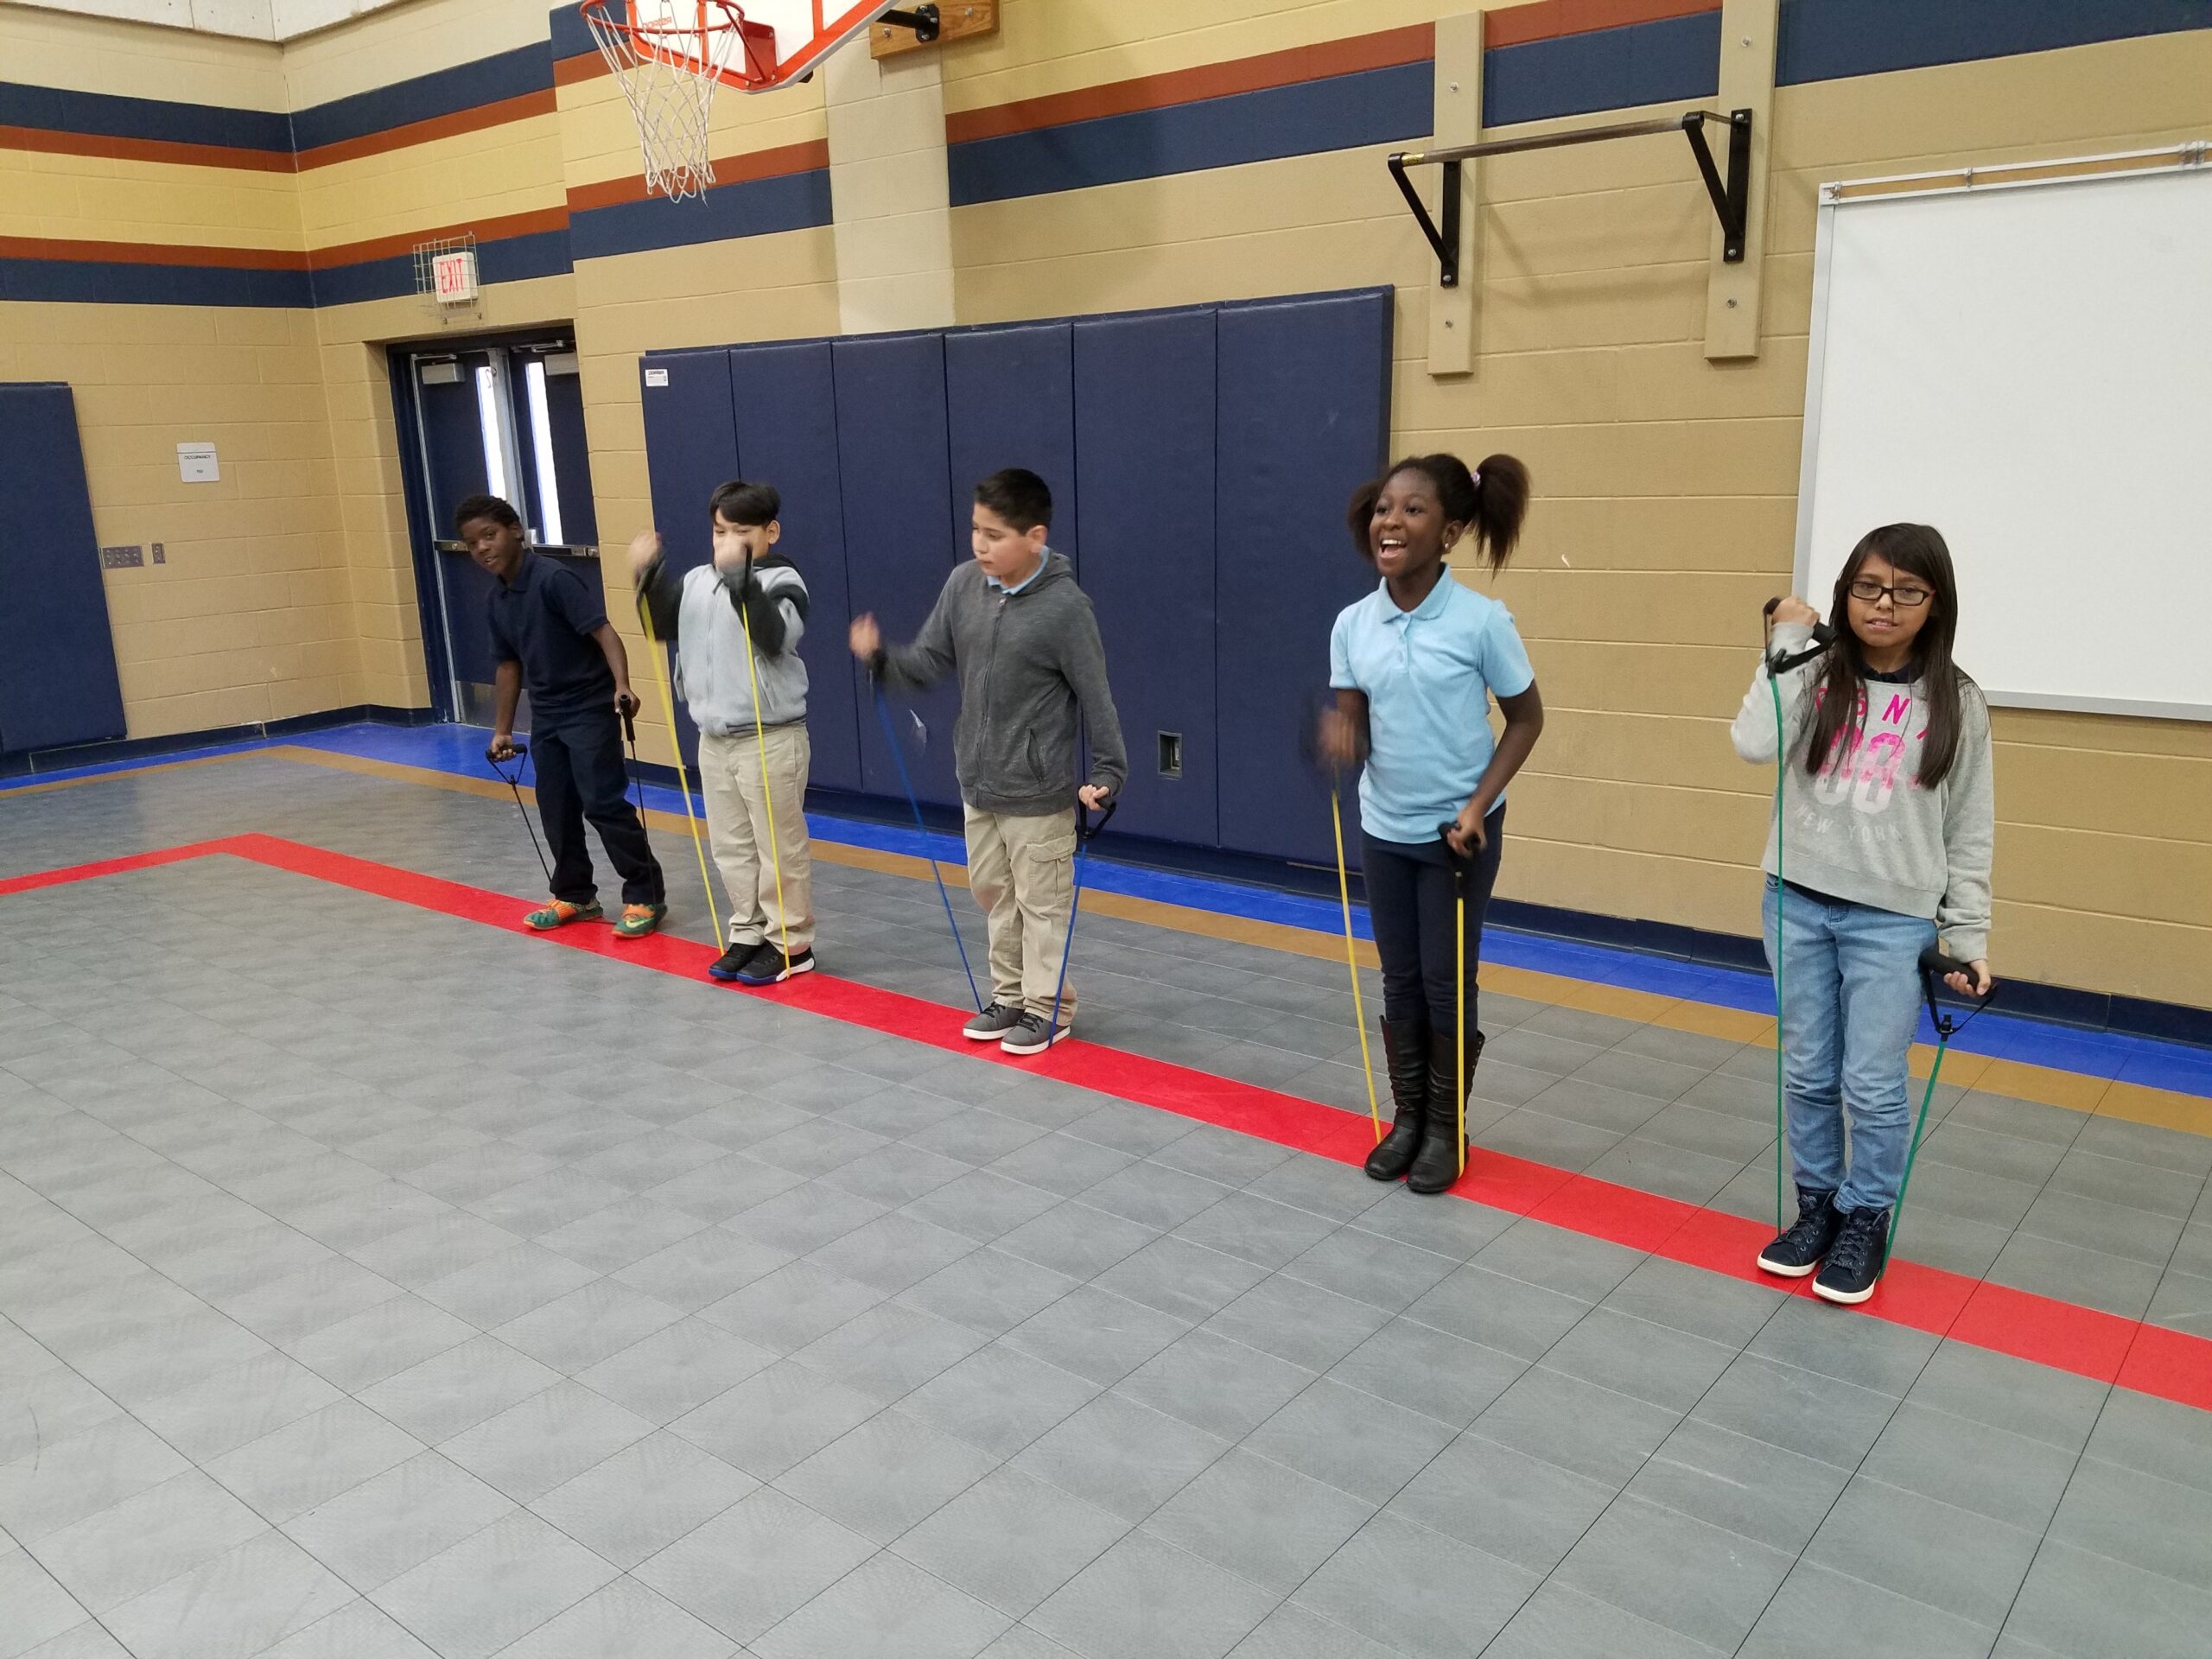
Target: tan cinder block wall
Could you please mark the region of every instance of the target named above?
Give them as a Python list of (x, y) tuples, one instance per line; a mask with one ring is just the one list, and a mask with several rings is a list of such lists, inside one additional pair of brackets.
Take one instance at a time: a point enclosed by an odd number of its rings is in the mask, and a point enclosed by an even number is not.
[[(358, 637), (342, 545), (314, 314), (304, 309), (0, 302), (0, 380), (61, 380), (72, 385), (99, 537), (104, 544), (163, 543), (166, 563), (103, 573), (130, 735), (149, 736), (272, 720), (362, 701)], [(298, 202), (291, 175), (0, 149), (0, 234), (92, 242), (302, 248)], [(54, 88), (276, 111), (288, 107), (278, 48), (0, 5), (0, 76)], [(183, 483), (175, 449), (179, 442), (215, 442), (222, 476), (214, 483)]]
[[(1527, 633), (1553, 717), (1515, 804), (1502, 892), (1531, 901), (1749, 934), (1770, 776), (1736, 761), (1724, 730), (1752, 669), (1759, 602), (1787, 582), (1794, 537), (1816, 183), (1827, 179), (2147, 145), (2212, 131), (2212, 30), (1782, 89), (1776, 104), (1761, 355), (1716, 365), (1701, 354), (1711, 217), (1682, 146), (1664, 140), (1495, 160), (1482, 171), (1477, 372), (1440, 381), (1425, 366), (1429, 255), (1372, 150), (1321, 155), (949, 210), (951, 315), (969, 323), (1389, 283), (1399, 289), (1393, 448), (1518, 453), (1535, 471), (1539, 501), (1520, 557), (1495, 584)], [(166, 539), (170, 565), (109, 575), (134, 735), (367, 702), (416, 706), (428, 700), (384, 347), (435, 332), (412, 300), (296, 313), (0, 303), (0, 376), (69, 379), (77, 387), (103, 541)], [(1999, 970), (2108, 991), (2212, 1005), (2212, 726), (1999, 710)], [(0, 233), (313, 248), (544, 207), (638, 170), (634, 129), (603, 77), (559, 86), (556, 112), (294, 175), (103, 164), (0, 150)], [(831, 227), (578, 261), (574, 274), (491, 289), (482, 326), (573, 325), (581, 355), (610, 610), (638, 649), (620, 549), (650, 518), (637, 358), (649, 349), (832, 334), (870, 321)], [(299, 108), (546, 37), (536, 0), (420, 0), (276, 49), (10, 8), (0, 0), (0, 51), (12, 79), (267, 109)], [(1423, 22), (1456, 8), (1447, 1), (1005, 0), (1001, 34), (938, 57), (947, 114)], [(779, 95), (718, 101), (716, 154), (822, 143), (831, 135), (820, 80)], [(224, 448), (223, 493), (175, 482), (174, 442), (213, 435)], [(1285, 663), (1286, 684), (1319, 682), (1320, 642)], [(647, 758), (669, 755), (656, 715)], [(73, 212), (109, 228), (61, 229)]]

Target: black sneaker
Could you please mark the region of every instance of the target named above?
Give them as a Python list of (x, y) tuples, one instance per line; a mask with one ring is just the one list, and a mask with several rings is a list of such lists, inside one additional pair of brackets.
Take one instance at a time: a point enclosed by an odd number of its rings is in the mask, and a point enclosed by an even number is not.
[(773, 944), (764, 944), (738, 973), (739, 982), (748, 985), (764, 985), (778, 983), (814, 970), (816, 964), (812, 949), (803, 949), (786, 957), (781, 950)]
[(1843, 1306), (1861, 1303), (1871, 1298), (1885, 1268), (1891, 1211), (1868, 1208), (1844, 1214), (1841, 1229), (1813, 1286), (1815, 1295)]
[(1042, 1053), (1070, 1034), (1070, 1027), (1065, 1024), (1049, 1025), (1045, 1016), (1031, 1012), (1025, 1011), (1020, 1014), (1017, 1022), (1001, 1041), (1002, 1051), (1011, 1055), (1027, 1056)]
[(1020, 1007), (995, 1001), (973, 1016), (963, 1027), (963, 1035), (969, 1040), (983, 1042), (1001, 1040), (1020, 1025), (1024, 1012)]
[(716, 981), (727, 982), (741, 980), (747, 966), (766, 946), (764, 941), (732, 943), (725, 951), (707, 970), (709, 976)]
[(1842, 1216), (1834, 1206), (1834, 1191), (1798, 1186), (1800, 1211), (1797, 1221), (1762, 1250), (1757, 1262), (1763, 1271), (1791, 1278), (1802, 1278), (1814, 1274), (1834, 1242), (1842, 1224)]

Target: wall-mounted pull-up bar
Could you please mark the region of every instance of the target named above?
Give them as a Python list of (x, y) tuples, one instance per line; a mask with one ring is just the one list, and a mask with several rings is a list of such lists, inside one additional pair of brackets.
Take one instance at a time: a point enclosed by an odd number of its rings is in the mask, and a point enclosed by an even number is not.
[[(1679, 117), (1562, 131), (1532, 137), (1495, 140), (1427, 150), (1395, 153), (1388, 158), (1389, 168), (1440, 261), (1442, 286), (1457, 287), (1460, 266), (1461, 169), (1463, 162), (1483, 157), (1679, 131), (1686, 136), (1722, 227), (1725, 263), (1734, 264), (1744, 260), (1748, 213), (1752, 111), (1743, 107), (1725, 117), (1712, 111), (1691, 111)], [(1445, 170), (1440, 229), (1407, 175), (1408, 166), (1440, 163)], [(1725, 180), (1717, 167), (1704, 130), (1708, 122), (1725, 124), (1728, 130), (1727, 172)]]

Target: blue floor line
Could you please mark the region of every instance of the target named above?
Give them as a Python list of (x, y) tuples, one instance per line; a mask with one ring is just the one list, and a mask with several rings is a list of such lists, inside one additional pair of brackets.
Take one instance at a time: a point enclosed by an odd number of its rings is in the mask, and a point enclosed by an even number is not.
[[(2212, 1055), (2193, 1046), (2127, 1034), (2081, 1030), (1993, 1013), (1977, 1020), (1952, 1043), (1954, 1050), (2212, 1098)], [(1510, 930), (1494, 925), (1484, 932), (1484, 958), (1494, 963), (1763, 1014), (1773, 1012), (1772, 983), (1767, 976)], [(289, 737), (260, 740), (24, 777), (0, 785), (0, 795), (27, 784), (64, 780), (287, 744), (483, 779), (493, 777), (484, 754), (489, 730), (457, 725), (403, 727), (366, 722)], [(1103, 856), (1088, 862), (1084, 879), (1090, 889), (1340, 936), (1343, 912), (1335, 900), (1227, 880), (1118, 863)], [(965, 866), (965, 846), (958, 836), (810, 812), (809, 833), (821, 841)], [(641, 791), (647, 807), (682, 816), (685, 799), (675, 788), (647, 784)], [(1361, 939), (1373, 938), (1364, 907), (1354, 903), (1353, 931)], [(1935, 1041), (1923, 1014), (1921, 1040)]]

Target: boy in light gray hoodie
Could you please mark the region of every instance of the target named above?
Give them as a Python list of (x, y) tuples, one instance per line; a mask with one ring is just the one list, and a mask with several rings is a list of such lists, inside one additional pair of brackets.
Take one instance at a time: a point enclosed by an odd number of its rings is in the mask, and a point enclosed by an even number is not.
[(728, 950), (708, 970), (712, 978), (757, 985), (779, 982), (815, 968), (810, 840), (803, 809), (811, 757), (806, 719), (807, 671), (798, 652), (809, 615), (807, 586), (791, 561), (775, 550), (781, 537), (779, 494), (766, 484), (732, 480), (711, 497), (712, 559), (679, 575), (670, 571), (657, 531), (641, 533), (629, 548), (633, 582), (659, 638), (677, 646), (676, 685), (698, 731), (701, 785), (712, 849), (730, 905)]
[[(1093, 609), (1065, 556), (1049, 548), (1050, 489), (1033, 472), (1012, 467), (977, 485), (970, 532), (974, 560), (954, 569), (912, 645), (887, 647), (873, 614), (861, 614), (850, 627), (851, 649), (889, 686), (918, 690), (957, 672), (963, 700), (955, 733), (956, 770), (962, 792), (971, 890), (987, 914), (993, 1001), (963, 1027), (970, 1041), (998, 1041), (1009, 1054), (1039, 1054), (1070, 1033), (1077, 999), (1071, 982), (1055, 1002), (1071, 917), (1077, 802), (1095, 811), (1125, 783), (1128, 765)], [(1091, 747), (1090, 781), (1076, 787), (1079, 715)]]

